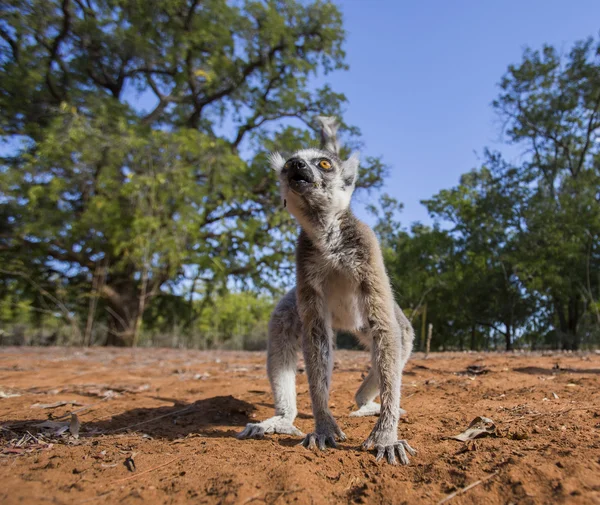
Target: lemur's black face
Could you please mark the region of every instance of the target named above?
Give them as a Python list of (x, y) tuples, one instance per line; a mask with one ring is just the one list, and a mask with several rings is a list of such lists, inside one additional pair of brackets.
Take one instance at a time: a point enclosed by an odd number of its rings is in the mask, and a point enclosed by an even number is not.
[(334, 178), (335, 169), (334, 164), (336, 163), (328, 153), (322, 153), (316, 157), (303, 157), (295, 156), (287, 160), (282, 169), (280, 177), (286, 179), (290, 190), (298, 194), (303, 195), (316, 189), (324, 189), (328, 181)]
[(329, 214), (335, 214), (349, 206), (355, 183), (358, 167), (358, 157), (353, 157), (343, 162), (335, 153), (321, 149), (309, 148), (298, 151), (286, 160), (278, 153), (274, 153), (270, 158), (271, 166), (279, 173), (280, 189), (283, 204), (300, 222), (310, 216)]

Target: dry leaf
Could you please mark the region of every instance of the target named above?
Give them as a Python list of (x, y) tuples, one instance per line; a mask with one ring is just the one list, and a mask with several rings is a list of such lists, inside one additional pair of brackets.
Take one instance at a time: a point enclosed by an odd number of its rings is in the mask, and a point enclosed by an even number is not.
[(71, 418), (68, 429), (74, 438), (78, 438), (79, 436), (79, 432), (81, 424), (76, 414), (71, 414)]
[(78, 402), (74, 401), (57, 401), (57, 402), (49, 404), (45, 404), (37, 403), (32, 405), (31, 408), (47, 409), (70, 405), (77, 406), (81, 406), (82, 404)]
[(56, 436), (60, 435), (69, 429), (69, 422), (60, 421), (53, 421), (47, 420), (42, 423), (36, 424), (35, 423), (34, 427), (41, 428), (42, 431), (50, 434)]
[(467, 429), (462, 433), (458, 435), (449, 437), (447, 438), (458, 440), (464, 442), (487, 436), (496, 436), (496, 426), (492, 419), (480, 416), (479, 416), (472, 421)]

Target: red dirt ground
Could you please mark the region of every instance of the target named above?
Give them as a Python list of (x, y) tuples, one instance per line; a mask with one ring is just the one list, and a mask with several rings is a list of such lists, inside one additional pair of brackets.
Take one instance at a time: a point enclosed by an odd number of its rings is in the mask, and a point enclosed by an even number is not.
[[(313, 453), (297, 445), (298, 437), (272, 436), (263, 440), (239, 441), (234, 436), (247, 423), (272, 416), (273, 408), (263, 353), (211, 352), (156, 349), (123, 349), (4, 348), (0, 350), (0, 503), (113, 504), (205, 504), (435, 503), (479, 480), (488, 479), (451, 499), (449, 503), (519, 504), (600, 504), (600, 355), (596, 353), (566, 354), (439, 354), (414, 356), (405, 369), (402, 406), (408, 411), (398, 431), (418, 452), (408, 466), (392, 466), (358, 449), (373, 427), (375, 418), (350, 418), (353, 396), (369, 363), (367, 353), (337, 351), (330, 407), (349, 439), (336, 449)], [(68, 434), (40, 438), (37, 424), (51, 417), (55, 419), (77, 409), (81, 427), (78, 440)], [(494, 419), (500, 436), (465, 443), (445, 438), (460, 433), (479, 414)], [(299, 429), (310, 432), (312, 422), (306, 375), (298, 375)], [(61, 401), (74, 401), (81, 405), (40, 408), (34, 404), (51, 404)], [(482, 365), (487, 373), (466, 374), (467, 366)]]

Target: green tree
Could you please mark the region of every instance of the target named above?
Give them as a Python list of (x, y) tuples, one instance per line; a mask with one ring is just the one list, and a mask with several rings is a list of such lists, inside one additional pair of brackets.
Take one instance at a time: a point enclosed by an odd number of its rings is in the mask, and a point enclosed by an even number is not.
[(510, 66), (501, 83), (501, 94), (492, 104), (502, 120), (509, 143), (523, 151), (517, 163), (507, 163), (499, 153), (486, 152), (484, 166), (462, 176), (458, 186), (440, 192), (424, 202), (437, 224), (433, 229), (415, 225), (408, 234), (389, 223), (390, 201), (383, 201), (384, 215), (377, 229), (388, 246), (387, 263), (400, 301), (424, 321), (434, 321), (444, 345), (463, 346), (470, 327), (472, 348), (480, 333), (488, 332), (486, 340), (501, 335), (508, 350), (518, 341), (534, 346), (543, 343), (568, 349), (599, 343), (600, 330), (600, 42), (589, 39), (575, 45), (571, 52), (564, 56), (548, 45), (540, 51), (526, 50), (520, 64)]
[(524, 148), (529, 154), (521, 165), (509, 168), (513, 178), (530, 191), (522, 201), (518, 241), (518, 268), (529, 289), (536, 292), (545, 302), (547, 310), (552, 313), (561, 346), (567, 349), (576, 349), (585, 341), (597, 337), (600, 326), (598, 307), (600, 260), (600, 96), (600, 42), (589, 39), (575, 45), (569, 54), (563, 56), (554, 48), (546, 46), (540, 51), (526, 50), (521, 64), (511, 66), (501, 82), (502, 93), (493, 104), (505, 124), (505, 131), (510, 142)]
[(516, 331), (529, 314), (529, 307), (512, 264), (506, 223), (500, 214), (502, 206), (496, 192), (497, 184), (488, 168), (463, 175), (459, 186), (450, 190), (445, 190), (424, 202), (436, 223), (433, 227), (414, 224), (408, 232), (403, 231), (389, 234), (393, 227), (387, 211), (375, 229), (388, 234), (383, 237), (385, 260), (398, 301), (412, 321), (418, 336), (418, 347), (423, 351), (429, 323), (433, 326), (433, 349), (496, 347), (495, 339), (488, 338), (494, 335), (501, 335), (506, 349), (511, 349)]
[[(453, 287), (454, 296), (459, 296), (458, 309), (471, 330), (472, 341), (479, 326), (489, 329), (503, 336), (506, 351), (512, 349), (516, 334), (530, 317), (535, 306), (531, 294), (526, 290), (520, 277), (515, 254), (515, 240), (518, 235), (520, 202), (524, 199), (523, 187), (509, 177), (515, 173), (507, 169), (499, 156), (487, 153), (488, 163), (480, 169), (463, 175), (458, 186), (450, 190), (443, 190), (425, 203), (433, 217), (447, 224), (454, 244), (454, 256), (446, 269), (447, 285)], [(464, 347), (461, 339), (460, 348)]]
[[(168, 284), (187, 280), (205, 297), (224, 292), (233, 283), (273, 290), (283, 285), (281, 269), (290, 267), (293, 223), (280, 207), (274, 178), (267, 169), (266, 151), (275, 147), (289, 151), (314, 140), (313, 117), (318, 114), (340, 115), (345, 98), (326, 85), (316, 88), (311, 77), (346, 68), (343, 49), (344, 32), (339, 10), (330, 2), (278, 0), (227, 2), (223, 0), (150, 0), (146, 2), (131, 0), (12, 0), (0, 7), (0, 133), (9, 146), (0, 160), (0, 251), (4, 280), (42, 285), (48, 294), (67, 287), (63, 300), (68, 315), (88, 334), (96, 310), (95, 299), (108, 326), (108, 344), (135, 344), (146, 307)], [(385, 166), (373, 157), (363, 166), (363, 187), (379, 185)], [(344, 125), (348, 148), (358, 143), (358, 130)]]

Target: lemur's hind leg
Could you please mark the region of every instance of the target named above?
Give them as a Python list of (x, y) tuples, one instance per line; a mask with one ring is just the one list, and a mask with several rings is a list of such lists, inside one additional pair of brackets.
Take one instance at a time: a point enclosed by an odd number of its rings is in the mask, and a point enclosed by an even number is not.
[[(378, 416), (380, 412), (381, 405), (373, 400), (379, 395), (379, 387), (378, 376), (374, 367), (371, 367), (370, 371), (357, 391), (355, 395), (355, 399), (358, 409), (350, 413), (350, 417), (355, 417)], [(405, 409), (400, 408), (400, 416), (406, 413)]]
[(275, 309), (269, 323), (269, 334), (267, 360), (267, 371), (273, 392), (275, 408), (275, 416), (260, 423), (249, 423), (243, 431), (237, 435), (241, 439), (252, 438), (262, 438), (265, 434), (280, 433), (300, 436), (304, 434), (292, 424), (297, 414), (295, 381), (297, 362), (297, 355), (300, 348), (300, 342), (302, 327), (297, 311), (295, 289), (285, 295)]
[(379, 393), (379, 386), (378, 375), (373, 367), (371, 367), (370, 371), (355, 394), (355, 400), (358, 407), (358, 410), (351, 412), (350, 417), (378, 416), (380, 412), (380, 404), (374, 401)]
[[(370, 370), (355, 394), (355, 399), (358, 409), (350, 413), (350, 417), (378, 416), (380, 412), (380, 404), (374, 401), (379, 393), (379, 378), (374, 366), (371, 366)], [(356, 337), (360, 343), (369, 349), (372, 349), (372, 339), (369, 330), (356, 332)]]
[[(350, 417), (355, 417), (378, 416), (381, 408), (380, 404), (374, 401), (379, 394), (379, 379), (375, 364), (373, 362), (370, 370), (357, 391), (355, 395), (355, 399), (358, 409), (350, 413)], [(357, 336), (358, 340), (369, 347), (371, 347), (368, 332), (360, 332)], [(400, 416), (407, 412), (400, 408)], [(412, 341), (409, 343), (412, 345)]]

